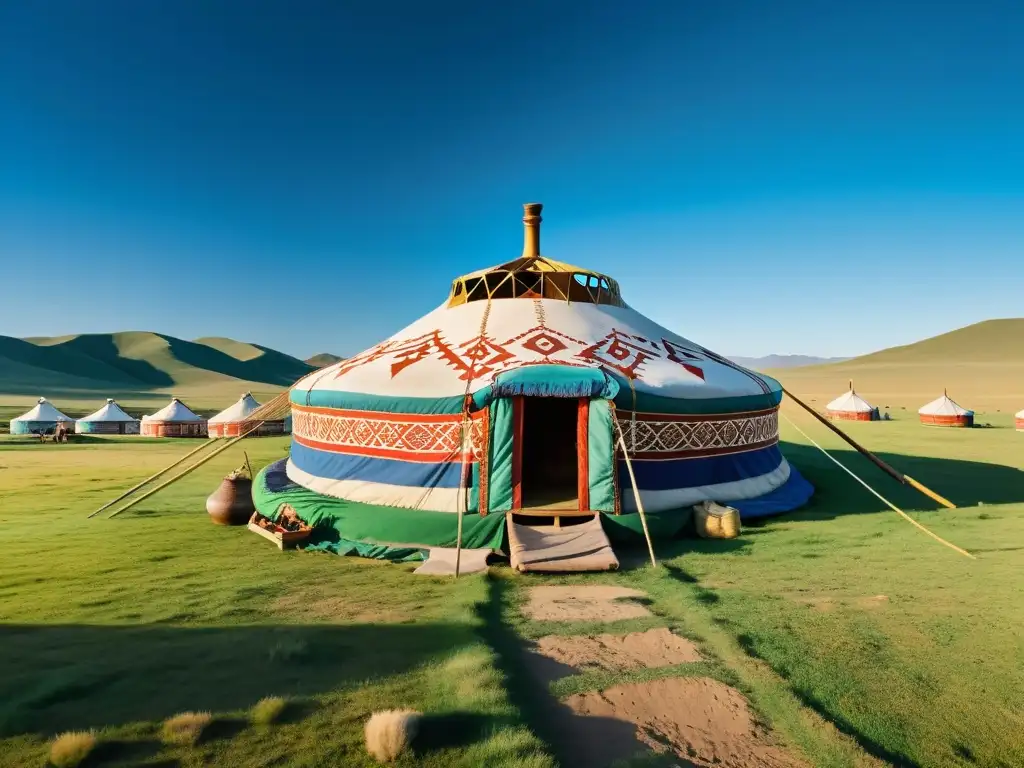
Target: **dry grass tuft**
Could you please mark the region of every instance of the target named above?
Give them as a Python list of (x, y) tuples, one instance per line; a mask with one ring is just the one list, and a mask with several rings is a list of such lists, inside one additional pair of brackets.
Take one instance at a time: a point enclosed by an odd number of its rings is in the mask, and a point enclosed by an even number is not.
[(368, 752), (379, 762), (392, 762), (408, 749), (417, 733), (422, 715), (415, 711), (406, 709), (404, 710), (388, 710), (374, 713), (367, 722), (365, 728), (365, 739)]
[(49, 756), (49, 763), (56, 768), (74, 768), (82, 763), (89, 755), (96, 746), (97, 740), (92, 731), (65, 732), (56, 737), (51, 746)]
[(186, 712), (173, 716), (164, 722), (162, 732), (163, 740), (168, 743), (183, 745), (194, 745), (199, 739), (206, 728), (213, 721), (210, 712)]
[(287, 706), (287, 700), (282, 697), (272, 696), (261, 699), (252, 709), (250, 718), (252, 723), (258, 725), (269, 725), (277, 721), (281, 716)]

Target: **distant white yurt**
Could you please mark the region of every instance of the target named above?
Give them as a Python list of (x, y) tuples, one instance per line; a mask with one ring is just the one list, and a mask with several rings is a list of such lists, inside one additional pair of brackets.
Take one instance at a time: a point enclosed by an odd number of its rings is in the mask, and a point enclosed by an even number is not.
[(10, 434), (47, 434), (53, 431), (58, 423), (63, 423), (68, 429), (72, 428), (75, 420), (61, 412), (45, 398), (39, 398), (37, 404), (28, 412), (10, 421)]
[(170, 404), (150, 416), (144, 416), (141, 422), (141, 432), (142, 436), (165, 437), (204, 437), (207, 433), (207, 420), (197, 415), (177, 398), (173, 398)]
[[(210, 438), (229, 437), (237, 437), (252, 426), (244, 423), (260, 407), (260, 403), (247, 391), (241, 398), (228, 408), (210, 418), (208, 424), (208, 434)], [(246, 436), (280, 435), (290, 431), (290, 417), (266, 421), (257, 429)]]
[(854, 391), (852, 380), (849, 391), (827, 404), (827, 413), (830, 419), (872, 421), (880, 419), (878, 408), (872, 406)]
[(129, 415), (112, 399), (108, 398), (105, 405), (95, 412), (76, 421), (75, 426), (76, 433), (85, 434), (140, 434), (140, 424), (139, 420)]
[(1023, 410), (1015, 414), (1015, 426), (1018, 431), (1024, 431), (1024, 410)]
[(950, 427), (972, 427), (974, 422), (974, 411), (965, 409), (949, 398), (945, 390), (942, 396), (920, 408), (918, 412), (921, 423), (926, 425)]

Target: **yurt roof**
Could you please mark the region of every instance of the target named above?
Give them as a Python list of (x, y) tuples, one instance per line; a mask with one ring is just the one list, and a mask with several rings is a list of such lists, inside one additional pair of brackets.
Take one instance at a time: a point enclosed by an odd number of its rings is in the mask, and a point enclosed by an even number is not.
[(828, 403), (826, 410), (840, 412), (866, 413), (876, 410), (871, 405), (851, 388), (848, 392)]
[(209, 423), (215, 423), (234, 422), (243, 420), (260, 407), (259, 402), (248, 392), (241, 396), (239, 400), (224, 410), (209, 419)]
[(149, 421), (172, 422), (183, 422), (202, 421), (204, 420), (193, 412), (178, 399), (174, 398), (168, 405), (156, 412), (148, 416), (143, 419)]
[(37, 422), (73, 422), (74, 420), (61, 412), (55, 407), (45, 398), (39, 398), (38, 403), (30, 410), (11, 421)]
[(1024, 419), (1024, 410), (1021, 410), (1021, 411), (1015, 414), (1015, 419)]
[[(585, 378), (621, 393), (622, 403), (648, 399), (649, 407), (636, 405), (640, 411), (713, 413), (772, 408), (781, 400), (781, 385), (772, 378), (745, 369), (652, 321), (623, 301), (612, 278), (539, 256), (539, 204), (527, 205), (524, 255), (499, 267), (457, 278), (447, 299), (433, 311), (377, 345), (353, 357), (307, 375), (292, 388), (291, 402), (305, 406), (430, 413), (460, 413), (467, 395), (519, 389), (547, 376), (548, 389), (558, 386), (554, 380), (572, 380), (560, 394), (582, 388)], [(472, 281), (486, 278), (486, 291)], [(548, 285), (548, 276), (559, 278)]]
[(951, 416), (969, 416), (974, 414), (974, 412), (963, 408), (952, 400), (944, 393), (942, 396), (930, 402), (922, 407), (918, 411), (920, 415)]
[(128, 414), (112, 399), (108, 398), (105, 405), (93, 413), (83, 417), (77, 421), (81, 422), (129, 422), (133, 423), (139, 421)]

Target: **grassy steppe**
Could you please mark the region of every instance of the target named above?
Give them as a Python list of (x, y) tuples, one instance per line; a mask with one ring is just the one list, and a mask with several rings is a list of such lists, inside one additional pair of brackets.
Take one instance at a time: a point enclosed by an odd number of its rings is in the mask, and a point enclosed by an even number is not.
[[(945, 549), (903, 522), (784, 425), (785, 451), (819, 489), (807, 509), (745, 530), (736, 541), (683, 540), (658, 544), (662, 567), (586, 577), (517, 578), (504, 569), (454, 582), (411, 576), (409, 567), (305, 553), (282, 553), (244, 529), (217, 528), (207, 521), (203, 501), (241, 456), (232, 449), (164, 493), (113, 520), (84, 518), (97, 505), (193, 447), (194, 442), (96, 438), (64, 447), (6, 438), (0, 442), (0, 649), (0, 765), (42, 764), (49, 736), (68, 729), (99, 728), (102, 750), (96, 765), (371, 765), (360, 746), (362, 722), (372, 709), (411, 705), (439, 718), (441, 737), (404, 765), (552, 765), (566, 750), (533, 707), (513, 650), (518, 637), (542, 631), (517, 617), (524, 586), (537, 583), (613, 583), (645, 589), (658, 619), (699, 640), (710, 660), (692, 673), (713, 674), (740, 687), (783, 740), (817, 766), (887, 763), (910, 766), (1014, 766), (1024, 764), (1024, 611), (1019, 596), (1024, 593), (1024, 436), (1008, 429), (1006, 416), (994, 415), (1002, 429), (944, 430), (922, 428), (911, 420), (849, 426), (854, 435), (895, 465), (964, 506), (960, 510), (914, 512), (916, 518), (979, 557), (974, 562)], [(791, 417), (905, 510), (932, 506), (922, 497), (888, 480), (818, 426), (786, 406)], [(161, 720), (185, 710), (210, 710), (216, 724), (196, 747), (164, 746), (158, 737)], [(292, 704), (282, 725), (249, 726), (246, 711), (265, 695), (287, 696)], [(257, 466), (285, 454), (287, 440), (267, 438), (244, 445)], [(612, 681), (587, 675), (554, 684), (555, 694), (601, 687)]]

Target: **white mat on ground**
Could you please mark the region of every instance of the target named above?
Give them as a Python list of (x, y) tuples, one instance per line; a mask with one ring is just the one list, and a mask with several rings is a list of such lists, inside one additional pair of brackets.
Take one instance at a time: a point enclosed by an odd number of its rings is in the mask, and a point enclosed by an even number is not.
[(510, 513), (507, 517), (511, 565), (519, 572), (571, 572), (616, 570), (619, 564), (601, 524), (600, 514), (586, 522), (557, 528), (553, 526), (532, 526), (514, 523)]
[[(455, 575), (457, 548), (430, 548), (427, 560), (413, 572), (422, 575)], [(493, 551), (488, 548), (482, 549), (462, 549), (459, 566), (459, 575), (482, 572), (487, 569), (486, 559)]]

